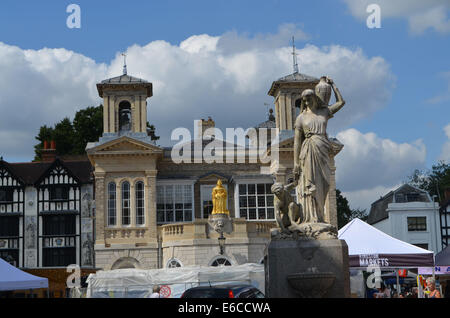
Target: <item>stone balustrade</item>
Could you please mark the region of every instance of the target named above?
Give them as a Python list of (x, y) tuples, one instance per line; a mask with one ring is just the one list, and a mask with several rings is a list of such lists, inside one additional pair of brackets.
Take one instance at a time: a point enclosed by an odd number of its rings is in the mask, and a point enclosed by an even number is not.
[[(187, 223), (178, 223), (168, 224), (160, 226), (160, 234), (162, 237), (163, 242), (168, 241), (196, 239), (217, 239), (220, 235), (209, 228), (208, 220), (198, 219), (193, 222)], [(276, 226), (274, 222), (254, 221), (247, 221), (244, 219), (233, 219), (234, 231), (230, 234), (225, 234), (227, 238), (245, 238), (243, 237), (252, 238), (270, 238), (270, 229)]]

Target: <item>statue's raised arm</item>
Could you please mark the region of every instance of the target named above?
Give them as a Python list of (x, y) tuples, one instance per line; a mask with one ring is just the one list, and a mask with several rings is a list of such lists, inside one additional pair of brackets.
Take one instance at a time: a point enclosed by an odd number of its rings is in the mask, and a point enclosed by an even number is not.
[(330, 109), (331, 114), (334, 114), (340, 110), (345, 104), (345, 102), (339, 90), (332, 79), (328, 77), (327, 76), (326, 82), (331, 85), (332, 88), (335, 95), (336, 101), (336, 103), (332, 105), (329, 106), (329, 111)]

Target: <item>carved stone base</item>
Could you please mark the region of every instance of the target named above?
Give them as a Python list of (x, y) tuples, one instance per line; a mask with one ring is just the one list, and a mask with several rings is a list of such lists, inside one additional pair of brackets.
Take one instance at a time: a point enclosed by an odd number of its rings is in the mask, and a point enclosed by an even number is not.
[(229, 234), (233, 232), (233, 225), (232, 220), (229, 216), (228, 214), (213, 214), (209, 216), (208, 221), (210, 228), (215, 231), (219, 233), (223, 232)]
[(305, 238), (311, 238), (320, 240), (331, 239), (337, 239), (337, 229), (333, 225), (326, 223), (304, 223), (302, 224), (293, 224), (289, 226), (287, 231), (282, 231), (279, 229), (272, 229), (271, 232), (272, 239), (290, 239), (295, 240)]
[[(265, 296), (271, 298), (342, 298), (350, 297), (350, 284), (349, 271), (348, 248), (345, 241), (336, 239), (320, 240), (304, 238), (290, 239), (286, 237), (282, 238), (272, 238), (272, 240), (266, 249), (264, 262), (265, 268)], [(280, 233), (281, 236), (285, 235)]]

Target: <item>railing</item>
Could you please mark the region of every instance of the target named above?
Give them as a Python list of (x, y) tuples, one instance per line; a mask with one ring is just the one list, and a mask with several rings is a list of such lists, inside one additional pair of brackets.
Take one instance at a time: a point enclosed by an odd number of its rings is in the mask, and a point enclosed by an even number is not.
[[(163, 241), (167, 241), (189, 239), (200, 239), (217, 238), (220, 234), (209, 228), (208, 220), (198, 219), (191, 223), (178, 223), (162, 225), (160, 228), (160, 234), (162, 235)], [(243, 219), (233, 219), (234, 229), (231, 234), (226, 234), (227, 238), (257, 237), (264, 238), (270, 238), (270, 229), (276, 226), (273, 222), (254, 221), (250, 222)]]
[(179, 235), (183, 235), (184, 231), (184, 224), (175, 224), (173, 225), (168, 225), (164, 227), (164, 235), (168, 236)]

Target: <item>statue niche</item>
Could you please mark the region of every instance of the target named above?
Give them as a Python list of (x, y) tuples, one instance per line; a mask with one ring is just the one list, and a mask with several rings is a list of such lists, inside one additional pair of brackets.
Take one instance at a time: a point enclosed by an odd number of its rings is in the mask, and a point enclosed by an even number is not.
[(131, 131), (131, 104), (127, 101), (121, 101), (119, 105), (119, 132), (122, 132)]

